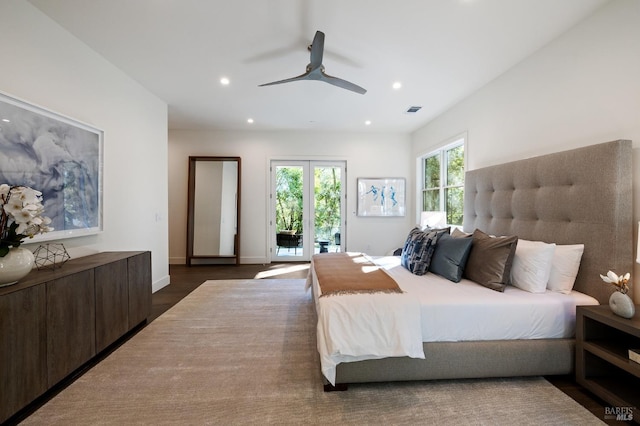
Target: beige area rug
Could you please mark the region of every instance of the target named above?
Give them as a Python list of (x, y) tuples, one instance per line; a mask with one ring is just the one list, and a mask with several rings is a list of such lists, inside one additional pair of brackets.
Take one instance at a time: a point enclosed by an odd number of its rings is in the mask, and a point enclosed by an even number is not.
[(283, 279), (279, 280), (245, 280), (207, 281), (24, 421), (23, 424), (44, 425), (175, 425), (353, 424), (366, 425), (370, 424), (535, 425), (582, 425), (603, 424), (598, 419), (543, 378), (441, 381), (351, 385), (347, 392), (324, 393), (315, 346), (314, 312), (311, 295), (304, 291), (304, 280)]

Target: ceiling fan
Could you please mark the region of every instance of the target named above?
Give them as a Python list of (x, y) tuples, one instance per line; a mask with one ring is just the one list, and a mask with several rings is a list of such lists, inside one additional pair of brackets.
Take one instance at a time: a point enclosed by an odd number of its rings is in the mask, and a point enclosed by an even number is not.
[(335, 77), (329, 75), (325, 73), (325, 68), (322, 63), (324, 50), (324, 42), (325, 34), (318, 30), (315, 35), (312, 43), (309, 47), (310, 53), (310, 62), (307, 66), (304, 74), (294, 77), (286, 79), (263, 84), (259, 85), (260, 87), (274, 85), (296, 81), (307, 80), (316, 80), (325, 82), (341, 88), (346, 89), (361, 94), (366, 94), (366, 89), (348, 81)]

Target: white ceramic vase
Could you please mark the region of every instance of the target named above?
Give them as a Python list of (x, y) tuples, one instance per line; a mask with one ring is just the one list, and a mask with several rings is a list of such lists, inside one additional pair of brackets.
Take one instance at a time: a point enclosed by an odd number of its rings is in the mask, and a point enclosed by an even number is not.
[(10, 249), (8, 254), (3, 257), (0, 257), (0, 287), (17, 283), (21, 279), (25, 277), (31, 270), (34, 264), (34, 255), (30, 250), (20, 247)]
[(635, 307), (632, 299), (626, 294), (622, 293), (618, 291), (614, 291), (610, 297), (609, 301), (609, 305), (613, 313), (624, 318), (632, 318), (635, 313)]

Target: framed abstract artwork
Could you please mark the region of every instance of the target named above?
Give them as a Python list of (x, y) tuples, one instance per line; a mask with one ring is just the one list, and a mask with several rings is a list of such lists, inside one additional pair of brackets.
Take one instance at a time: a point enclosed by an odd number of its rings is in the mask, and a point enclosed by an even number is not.
[(357, 216), (380, 217), (384, 217), (405, 216), (405, 178), (357, 178)]
[(103, 131), (69, 118), (4, 94), (0, 93), (0, 184), (28, 186), (43, 193), (44, 215), (51, 218), (54, 231), (39, 235), (24, 242), (26, 243), (95, 234), (102, 231), (102, 177), (103, 155)]

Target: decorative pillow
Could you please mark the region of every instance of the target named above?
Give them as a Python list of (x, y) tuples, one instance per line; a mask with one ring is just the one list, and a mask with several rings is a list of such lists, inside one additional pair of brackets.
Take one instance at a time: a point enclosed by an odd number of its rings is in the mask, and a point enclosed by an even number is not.
[(550, 244), (539, 241), (532, 241), (519, 239), (516, 248), (511, 271), (511, 285), (532, 293), (544, 293), (547, 288), (556, 246), (555, 244)]
[(479, 284), (494, 290), (502, 292), (510, 280), (510, 273), (518, 239), (517, 236), (512, 236), (492, 237), (477, 229), (472, 234), (472, 246), (464, 273), (465, 277)]
[(429, 268), (429, 271), (442, 276), (447, 279), (456, 283), (461, 280), (472, 244), (472, 238), (454, 238), (446, 233), (438, 238)]
[(570, 293), (574, 285), (579, 269), (580, 264), (584, 249), (584, 244), (578, 244), (576, 245), (557, 245), (555, 251), (552, 261), (552, 265), (549, 280), (546, 286), (549, 290), (566, 294)]
[(424, 232), (418, 227), (411, 230), (404, 245), (401, 256), (401, 265), (416, 275), (424, 275), (428, 270), (438, 237), (442, 232), (433, 230), (429, 232)]
[(461, 230), (460, 228), (454, 227), (453, 231), (450, 233), (452, 237), (457, 238), (467, 238), (472, 236), (472, 234), (467, 233)]
[(424, 226), (426, 227), (422, 228), (423, 232), (428, 232), (435, 231), (439, 233), (439, 235), (445, 234), (443, 233), (449, 234), (451, 230), (451, 227), (449, 226), (441, 228), (432, 228), (428, 226)]

